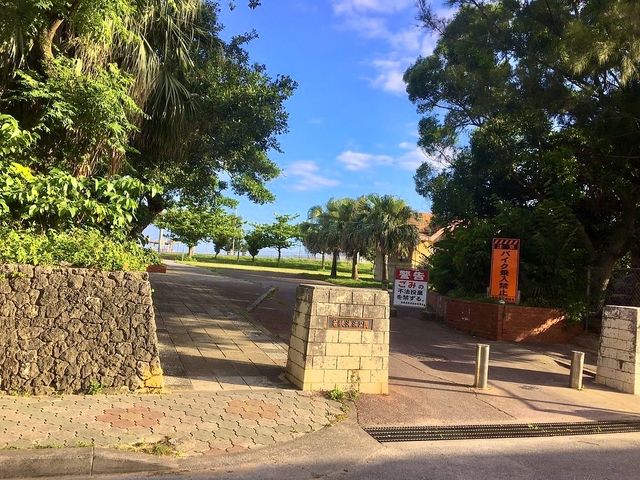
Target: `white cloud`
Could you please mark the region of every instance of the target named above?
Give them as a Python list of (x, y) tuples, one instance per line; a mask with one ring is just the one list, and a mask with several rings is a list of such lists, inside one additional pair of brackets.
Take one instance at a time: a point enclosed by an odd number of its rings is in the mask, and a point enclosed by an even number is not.
[(408, 142), (403, 142), (398, 146), (406, 152), (396, 155), (397, 156), (373, 154), (348, 150), (342, 153), (336, 159), (343, 164), (347, 170), (354, 171), (365, 170), (379, 165), (396, 166), (404, 170), (414, 171), (423, 163), (427, 162), (438, 171), (443, 170), (446, 166), (448, 162), (447, 155), (428, 155), (420, 148), (415, 145)]
[(339, 185), (339, 181), (321, 174), (319, 166), (314, 161), (298, 161), (290, 164), (285, 170), (285, 175), (292, 178), (295, 182), (292, 186), (293, 190), (302, 191), (318, 190)]
[(378, 155), (360, 152), (356, 152), (351, 150), (344, 151), (336, 159), (343, 164), (347, 170), (354, 171), (364, 170), (375, 165), (388, 164), (386, 165), (393, 163), (393, 158), (386, 155)]
[(370, 80), (373, 87), (378, 88), (389, 93), (402, 94), (406, 91), (406, 87), (403, 78), (405, 67), (400, 61), (387, 59), (377, 59), (370, 63), (377, 71), (377, 73), (375, 77)]
[(333, 0), (332, 3), (334, 12), (337, 14), (364, 13), (374, 12), (375, 13), (391, 13), (403, 10), (411, 6), (415, 5), (415, 0)]
[[(404, 72), (415, 60), (418, 56), (427, 56), (432, 53), (437, 43), (438, 35), (419, 26), (405, 23), (405, 27), (401, 28), (393, 27), (396, 17), (404, 19), (411, 18), (415, 13), (416, 0), (332, 0), (334, 14), (340, 21), (339, 27), (355, 32), (362, 38), (382, 41), (386, 45), (375, 54), (376, 59), (363, 62), (373, 68), (374, 74), (366, 77), (373, 88), (396, 94), (405, 93), (405, 86), (402, 79)], [(457, 9), (441, 5), (436, 8), (436, 14), (445, 18), (451, 18)]]

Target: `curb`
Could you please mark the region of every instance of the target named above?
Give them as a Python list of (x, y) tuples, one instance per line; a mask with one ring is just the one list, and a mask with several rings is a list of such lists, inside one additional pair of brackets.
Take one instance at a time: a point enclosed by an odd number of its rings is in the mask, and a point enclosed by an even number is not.
[(277, 292), (278, 288), (272, 287), (271, 288), (261, 295), (250, 305), (246, 308), (246, 311), (250, 313), (254, 310), (265, 300)]
[(161, 460), (144, 454), (118, 451), (104, 448), (83, 447), (79, 448), (10, 450), (0, 451), (0, 479), (50, 477), (78, 475), (89, 476), (95, 475), (167, 471), (175, 468), (174, 461)]
[(280, 469), (278, 475), (282, 475), (282, 468), (301, 468), (296, 462), (303, 461), (306, 472), (311, 466), (317, 474), (323, 476), (358, 463), (375, 454), (382, 446), (365, 432), (358, 424), (356, 407), (352, 403), (345, 419), (336, 424), (296, 439), (256, 450), (210, 457), (164, 458), (138, 453), (91, 447), (74, 448), (14, 450), (0, 450), (0, 479), (75, 476), (81, 475), (87, 477), (99, 475), (155, 473), (175, 473), (187, 471), (211, 472), (220, 469), (229, 472), (268, 466)]

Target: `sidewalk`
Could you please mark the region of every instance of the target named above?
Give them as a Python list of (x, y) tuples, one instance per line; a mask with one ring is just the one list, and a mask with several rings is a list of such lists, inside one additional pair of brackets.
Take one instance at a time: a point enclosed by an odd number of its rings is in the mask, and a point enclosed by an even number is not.
[[(31, 451), (34, 456), (62, 448), (109, 448), (118, 450), (203, 458), (251, 450), (288, 442), (332, 424), (344, 415), (339, 403), (328, 400), (322, 395), (294, 391), (282, 375), (287, 355), (286, 346), (277, 340), (264, 328), (250, 321), (242, 309), (216, 290), (217, 283), (232, 280), (197, 268), (171, 263), (168, 274), (152, 275), (161, 361), (166, 377), (166, 394), (74, 395), (40, 397), (0, 395), (0, 471), (12, 450), (37, 449)], [(249, 291), (238, 295), (251, 296), (255, 292)]]
[(0, 449), (54, 448), (95, 446), (134, 451), (142, 449), (181, 456), (216, 455), (258, 448), (292, 440), (306, 433), (316, 431), (334, 422), (342, 414), (341, 405), (319, 396), (284, 390), (265, 390), (258, 392), (190, 392), (169, 394), (24, 397), (0, 396)]
[[(618, 392), (597, 384), (592, 375), (585, 374), (583, 391), (568, 389), (569, 377), (570, 351), (579, 348), (567, 345), (535, 345), (489, 341), (456, 331), (439, 322), (421, 320), (415, 312), (405, 310), (391, 321), (390, 393), (388, 397), (362, 395), (358, 402), (358, 418), (362, 426), (458, 425), (504, 423), (571, 422), (603, 420), (637, 419), (640, 414), (640, 399), (636, 396)], [(476, 348), (477, 343), (490, 344), (489, 390), (473, 389)], [(588, 354), (585, 371), (595, 373), (594, 356)]]

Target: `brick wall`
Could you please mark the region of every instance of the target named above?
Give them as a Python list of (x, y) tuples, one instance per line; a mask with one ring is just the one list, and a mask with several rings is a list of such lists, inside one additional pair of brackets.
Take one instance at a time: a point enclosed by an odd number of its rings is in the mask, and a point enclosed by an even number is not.
[[(389, 294), (384, 291), (369, 289), (356, 289), (330, 286), (300, 285), (297, 291), (296, 307), (294, 312), (287, 363), (287, 376), (294, 385), (307, 391), (331, 390), (337, 387), (345, 391), (354, 390), (364, 393), (388, 393), (389, 317)], [(370, 329), (333, 328), (331, 320), (337, 318), (356, 321), (366, 319), (372, 322)]]
[(557, 309), (530, 307), (509, 304), (504, 305), (449, 298), (434, 292), (429, 292), (428, 302), (438, 316), (445, 319), (448, 325), (458, 330), (473, 334), (491, 340), (501, 340), (530, 343), (569, 343), (583, 330), (580, 325), (567, 324), (564, 313)]

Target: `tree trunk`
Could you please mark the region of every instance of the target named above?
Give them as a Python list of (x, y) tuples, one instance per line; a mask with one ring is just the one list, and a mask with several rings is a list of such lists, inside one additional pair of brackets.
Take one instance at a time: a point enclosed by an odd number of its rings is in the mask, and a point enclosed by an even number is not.
[(595, 300), (593, 302), (599, 311), (604, 307), (606, 293), (612, 274), (615, 263), (628, 251), (633, 241), (636, 221), (635, 216), (637, 212), (635, 208), (630, 208), (624, 214), (620, 225), (611, 235), (607, 246), (598, 257), (595, 266), (591, 279), (591, 295)]
[(325, 252), (322, 253), (321, 262), (321, 270), (324, 270), (325, 268)]
[(281, 257), (281, 248), (278, 248), (278, 256), (277, 263), (278, 267), (280, 265)]
[(195, 251), (195, 246), (188, 246), (188, 258), (192, 258)]
[(353, 255), (352, 260), (352, 266), (351, 279), (354, 280), (359, 280), (358, 261), (359, 252), (355, 252)]
[(386, 252), (381, 252), (382, 262), (381, 266), (382, 268), (382, 285), (386, 287), (388, 283), (388, 261)]
[(339, 254), (339, 250), (334, 250), (333, 253), (332, 264), (331, 269), (330, 278), (337, 278), (337, 266)]
[(252, 255), (252, 263), (255, 263), (255, 255)]

